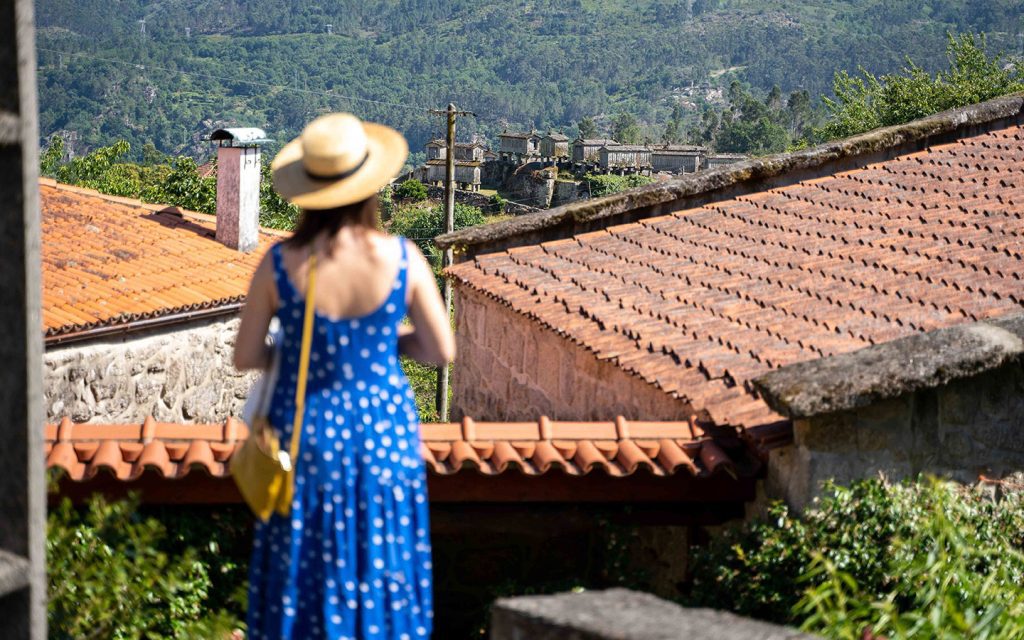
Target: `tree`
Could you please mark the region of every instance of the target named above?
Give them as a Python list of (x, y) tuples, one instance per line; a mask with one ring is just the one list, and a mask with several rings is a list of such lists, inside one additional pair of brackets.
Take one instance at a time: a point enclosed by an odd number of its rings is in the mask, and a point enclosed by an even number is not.
[(684, 136), (683, 123), (683, 111), (681, 105), (677, 103), (673, 107), (672, 115), (666, 126), (662, 141), (667, 144), (677, 144), (683, 141)]
[(636, 117), (627, 112), (621, 112), (615, 121), (612, 133), (612, 137), (617, 141), (624, 144), (637, 144), (641, 142), (642, 134)]
[(861, 67), (859, 76), (852, 76), (845, 71), (835, 74), (833, 89), (836, 98), (823, 98), (829, 114), (829, 121), (816, 132), (817, 138), (825, 140), (846, 137), (880, 127), (899, 124), (945, 110), (965, 106), (1024, 89), (1019, 65), (1015, 62), (1004, 67), (1001, 56), (988, 56), (985, 36), (976, 38), (972, 33), (956, 36), (949, 33), (946, 50), (950, 70), (938, 72), (934, 77), (909, 59), (902, 73), (877, 77)]
[(581, 138), (590, 139), (597, 137), (597, 128), (592, 118), (588, 116), (582, 119), (578, 124), (579, 134)]

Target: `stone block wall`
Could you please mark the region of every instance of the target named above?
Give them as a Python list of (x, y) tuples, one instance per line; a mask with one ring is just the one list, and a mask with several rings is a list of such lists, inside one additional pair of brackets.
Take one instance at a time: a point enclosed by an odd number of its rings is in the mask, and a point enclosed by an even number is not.
[(842, 484), (880, 474), (894, 480), (925, 474), (939, 475), (966, 483), (976, 483), (981, 475), (998, 479), (1024, 470), (1024, 315), (933, 331), (839, 356), (780, 369), (757, 382), (773, 406), (794, 416), (794, 445), (771, 452), (767, 494), (782, 497), (797, 509), (808, 503), (825, 480), (833, 479)]
[[(455, 194), (455, 202), (477, 207), (483, 209), (486, 214), (491, 215), (498, 213), (494, 210), (489, 196), (475, 192), (456, 189)], [(505, 206), (505, 213), (509, 215), (522, 215), (540, 210), (538, 207), (524, 205), (513, 202), (507, 202)], [(443, 188), (427, 184), (428, 197), (439, 200), (443, 200), (444, 194)]]
[(149, 414), (159, 421), (186, 423), (220, 422), (231, 416), (239, 416), (255, 374), (238, 372), (231, 364), (235, 337), (239, 320), (234, 317), (226, 320), (211, 320), (114, 338), (47, 349), (44, 359), (44, 396), (47, 422), (58, 422), (66, 416), (77, 422), (141, 423)]
[(612, 364), (598, 360), (593, 353), (480, 293), (463, 286), (456, 286), (457, 360), (453, 369), (453, 419), (469, 416), (477, 420), (534, 421), (540, 414), (559, 420), (609, 420), (619, 415), (634, 419), (661, 420), (685, 420), (691, 413), (690, 406)]

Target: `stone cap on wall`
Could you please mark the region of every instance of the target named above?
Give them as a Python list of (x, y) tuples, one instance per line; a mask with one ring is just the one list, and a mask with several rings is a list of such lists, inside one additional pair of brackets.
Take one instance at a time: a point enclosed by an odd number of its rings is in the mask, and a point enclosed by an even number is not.
[(786, 366), (753, 380), (753, 385), (773, 409), (792, 418), (805, 418), (864, 407), (874, 403), (981, 374), (1024, 356), (1024, 314), (1013, 315), (922, 333), (849, 353)]
[(685, 608), (648, 594), (623, 589), (499, 599), (492, 608), (491, 640), (564, 640), (568, 638), (580, 640), (813, 640), (816, 636), (801, 633), (793, 629), (753, 620), (722, 611)]
[(574, 202), (559, 207), (493, 224), (475, 226), (438, 236), (434, 241), (441, 249), (454, 248), (466, 257), (569, 236), (579, 232), (663, 214), (710, 201), (732, 197), (856, 167), (870, 161), (919, 150), (943, 140), (991, 128), (999, 123), (1021, 118), (1024, 105), (1024, 94), (1014, 94), (978, 104), (947, 111), (904, 124), (879, 129), (805, 150), (746, 160), (603, 197)]

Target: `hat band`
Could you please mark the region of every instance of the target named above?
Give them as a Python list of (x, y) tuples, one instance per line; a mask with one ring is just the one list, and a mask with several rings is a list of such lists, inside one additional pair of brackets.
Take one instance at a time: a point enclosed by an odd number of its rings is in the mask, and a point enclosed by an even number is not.
[(310, 177), (317, 180), (330, 180), (335, 181), (345, 179), (352, 176), (364, 166), (368, 160), (369, 156), (369, 150), (368, 150), (358, 164), (351, 169), (332, 175), (319, 175), (312, 172), (304, 166), (305, 173)]

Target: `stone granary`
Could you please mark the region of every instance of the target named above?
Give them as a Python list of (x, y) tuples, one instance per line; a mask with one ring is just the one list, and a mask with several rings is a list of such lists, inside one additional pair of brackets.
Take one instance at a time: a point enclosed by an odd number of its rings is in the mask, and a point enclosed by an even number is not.
[[(448, 271), (456, 286), (457, 334), (460, 365), (455, 369), (453, 412), (517, 421), (539, 412), (560, 420), (586, 420), (613, 413), (667, 421), (687, 416), (705, 433), (732, 434), (769, 459), (768, 485), (799, 507), (819, 489), (819, 481), (833, 472), (845, 481), (886, 471), (897, 477), (925, 471), (998, 474), (1023, 466), (1018, 428), (1022, 421), (1019, 321), (999, 320), (1024, 311), (1024, 174), (1015, 169), (1024, 155), (1024, 98), (1012, 96), (800, 152), (747, 161), (588, 202), (582, 202), (438, 238), (440, 247), (456, 247), (463, 261)], [(964, 335), (981, 336), (976, 355), (952, 355), (880, 393), (878, 381), (847, 379), (841, 372), (848, 356), (861, 362), (847, 371), (898, 370), (943, 341), (926, 333), (973, 324)], [(827, 378), (814, 368), (799, 369), (788, 386), (766, 375), (818, 362), (834, 368)], [(924, 340), (908, 350), (878, 350), (900, 339)], [(914, 434), (917, 419), (931, 421), (926, 433)], [(813, 401), (800, 401), (802, 388)]]
[(570, 154), (569, 151), (569, 138), (563, 134), (556, 132), (550, 132), (541, 138), (539, 150), (541, 157), (546, 160), (554, 160), (568, 158)]
[(600, 159), (600, 151), (602, 147), (609, 146), (618, 145), (619, 143), (612, 139), (588, 139), (578, 138), (572, 142), (572, 161), (576, 164), (598, 164)]
[(445, 159), (447, 156), (446, 142), (444, 140), (434, 139), (428, 142), (425, 146), (426, 158), (429, 162), (429, 160)]
[(522, 163), (538, 155), (541, 138), (536, 132), (525, 133), (505, 131), (499, 135), (499, 153), (502, 160), (517, 163)]
[[(483, 162), (479, 160), (475, 161), (465, 161), (456, 159), (454, 166), (454, 181), (457, 189), (465, 191), (479, 191), (481, 186), (481, 170)], [(446, 179), (446, 159), (437, 159), (426, 161), (426, 183), (435, 186), (443, 186)]]
[(747, 159), (749, 157), (743, 154), (727, 153), (715, 153), (704, 156), (703, 168), (708, 169), (713, 169), (719, 167), (737, 163)]
[(486, 149), (485, 145), (477, 141), (465, 143), (455, 143), (454, 150), (455, 161), (476, 162), (484, 162), (484, 153)]
[(708, 152), (706, 147), (687, 145), (666, 145), (651, 148), (651, 162), (652, 170), (656, 172), (679, 173), (693, 173), (701, 169), (702, 160)]
[(604, 171), (625, 170), (636, 170), (649, 169), (651, 165), (651, 148), (641, 145), (615, 145), (604, 145), (599, 151), (599, 165)]

